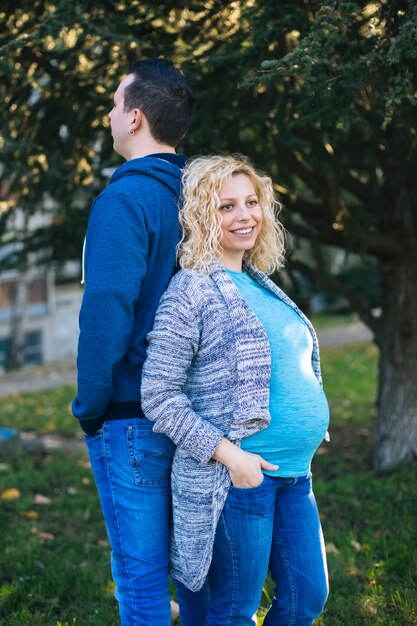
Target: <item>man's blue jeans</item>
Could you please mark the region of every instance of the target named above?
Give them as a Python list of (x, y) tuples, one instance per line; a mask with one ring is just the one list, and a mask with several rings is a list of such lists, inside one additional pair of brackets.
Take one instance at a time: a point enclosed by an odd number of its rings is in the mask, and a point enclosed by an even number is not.
[[(311, 626), (322, 611), (328, 594), (328, 582), (325, 549), (318, 511), (311, 485), (311, 476), (296, 478), (282, 478), (265, 475), (263, 482), (258, 487), (250, 489), (231, 488), (217, 528), (212, 562), (206, 584), (200, 592), (193, 594), (182, 585), (177, 585), (181, 611), (181, 626), (254, 626), (252, 617), (258, 609), (268, 566), (275, 585), (275, 595), (264, 622), (264, 626)], [(201, 608), (208, 607), (208, 615), (200, 619), (195, 612), (195, 604), (192, 599), (193, 595), (198, 596)]]
[[(85, 436), (112, 552), (111, 557), (112, 574), (116, 585), (115, 596), (119, 603), (119, 609), (122, 626), (171, 626), (168, 575), (169, 549), (169, 535), (171, 511), (170, 476), (174, 445), (166, 436), (152, 432), (153, 423), (144, 418), (107, 421), (97, 433)], [(200, 617), (198, 606), (190, 609)], [(191, 603), (199, 600), (190, 596)]]

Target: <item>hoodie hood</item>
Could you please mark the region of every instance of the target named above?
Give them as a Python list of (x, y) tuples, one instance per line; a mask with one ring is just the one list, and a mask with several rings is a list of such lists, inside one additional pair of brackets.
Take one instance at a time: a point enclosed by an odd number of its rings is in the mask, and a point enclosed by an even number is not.
[[(114, 183), (131, 176), (145, 175), (149, 184), (149, 179), (153, 179), (158, 185), (162, 184), (176, 196), (178, 196), (180, 191), (180, 183), (181, 177), (180, 172), (184, 167), (186, 160), (185, 156), (172, 153), (159, 153), (127, 161), (114, 171), (104, 192)], [(81, 284), (86, 285), (85, 257), (86, 245), (86, 238), (84, 238), (82, 254), (82, 273)]]
[(179, 194), (179, 179), (178, 170), (183, 168), (187, 159), (182, 155), (178, 155), (173, 153), (160, 153), (130, 160), (126, 162), (115, 171), (111, 177), (109, 185), (127, 176), (134, 176), (143, 174), (150, 178), (154, 178), (159, 184), (162, 183), (175, 194)]

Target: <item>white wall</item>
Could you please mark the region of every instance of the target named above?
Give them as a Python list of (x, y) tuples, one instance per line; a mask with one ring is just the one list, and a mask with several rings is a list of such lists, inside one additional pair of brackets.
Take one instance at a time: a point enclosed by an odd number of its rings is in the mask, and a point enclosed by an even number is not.
[[(41, 331), (42, 337), (42, 362), (47, 363), (62, 359), (76, 359), (79, 330), (78, 319), (84, 288), (78, 280), (73, 282), (55, 285), (54, 271), (49, 271), (47, 277), (47, 301), (46, 306), (40, 307), (36, 311), (33, 306), (25, 322), (25, 332)], [(0, 319), (0, 338), (7, 338), (10, 333), (10, 322), (7, 315), (3, 315)]]
[(76, 358), (79, 330), (78, 319), (84, 288), (78, 283), (71, 283), (62, 285), (55, 285), (53, 289), (53, 296), (50, 309), (48, 324), (44, 338), (44, 344), (45, 348), (44, 357), (45, 362), (48, 362), (65, 358)]

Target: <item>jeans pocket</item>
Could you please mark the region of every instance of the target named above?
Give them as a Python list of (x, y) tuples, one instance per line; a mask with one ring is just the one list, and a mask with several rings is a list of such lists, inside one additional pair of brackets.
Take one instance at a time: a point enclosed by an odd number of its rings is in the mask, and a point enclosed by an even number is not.
[(127, 428), (127, 437), (129, 458), (134, 480), (136, 484), (147, 485), (158, 485), (169, 484), (170, 481), (172, 461), (175, 449), (173, 442), (164, 435), (154, 433), (150, 430), (139, 425), (129, 425)]
[(263, 475), (263, 477), (260, 483), (254, 487), (238, 487), (231, 484), (229, 489), (234, 491), (235, 492), (250, 493), (255, 491), (259, 489), (263, 486), (265, 479), (265, 475)]

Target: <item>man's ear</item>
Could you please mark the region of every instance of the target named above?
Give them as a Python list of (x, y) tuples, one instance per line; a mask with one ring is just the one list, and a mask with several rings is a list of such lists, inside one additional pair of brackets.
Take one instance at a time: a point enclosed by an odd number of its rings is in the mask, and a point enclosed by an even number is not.
[(130, 130), (134, 132), (139, 129), (142, 124), (143, 120), (143, 116), (142, 112), (138, 108), (134, 109), (130, 112), (131, 118)]

